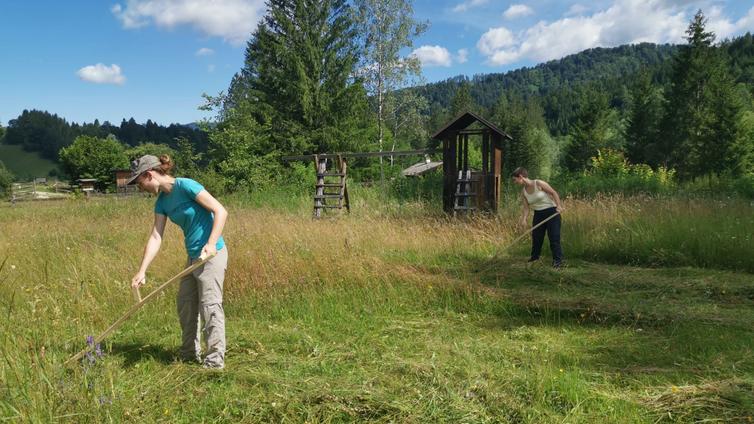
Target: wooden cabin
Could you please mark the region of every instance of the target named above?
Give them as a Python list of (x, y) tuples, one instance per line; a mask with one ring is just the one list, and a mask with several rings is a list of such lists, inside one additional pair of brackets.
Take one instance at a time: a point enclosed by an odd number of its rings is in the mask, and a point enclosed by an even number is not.
[(115, 178), (116, 186), (116, 191), (121, 191), (121, 189), (125, 189), (127, 186), (126, 182), (130, 178), (131, 174), (131, 169), (116, 169), (113, 170)]
[[(513, 140), (510, 136), (485, 119), (472, 112), (467, 111), (461, 114), (431, 137), (442, 142), (443, 160), (443, 207), (446, 212), (463, 213), (477, 210), (497, 212), (502, 182), (501, 177), (504, 140)], [(470, 137), (474, 137), (481, 145), (481, 169), (472, 169), (469, 165), (469, 155)]]

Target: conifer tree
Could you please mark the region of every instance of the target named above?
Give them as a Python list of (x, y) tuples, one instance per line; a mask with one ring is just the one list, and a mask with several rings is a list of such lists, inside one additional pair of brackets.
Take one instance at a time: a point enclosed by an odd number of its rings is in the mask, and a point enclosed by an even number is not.
[[(742, 141), (738, 130), (742, 105), (737, 95), (732, 77), (723, 51), (714, 47), (715, 34), (705, 30), (706, 18), (699, 10), (686, 31), (688, 44), (682, 47), (674, 62), (671, 85), (658, 149), (659, 156), (668, 158), (666, 164), (677, 169), (680, 177), (689, 178), (713, 173), (740, 172), (742, 165), (735, 152), (746, 146)], [(745, 160), (746, 155), (740, 158)]]
[(452, 100), (450, 109), (452, 117), (455, 118), (460, 114), (467, 111), (475, 111), (474, 103), (470, 93), (470, 85), (468, 81), (463, 81), (458, 87)]
[(658, 151), (655, 147), (659, 134), (659, 127), (663, 111), (662, 106), (662, 96), (659, 89), (652, 85), (651, 76), (645, 68), (639, 74), (631, 89), (631, 103), (628, 113), (627, 124), (625, 132), (626, 146), (626, 154), (629, 161), (633, 163), (645, 163), (655, 167), (662, 163), (662, 158), (657, 155)]
[(268, 12), (248, 42), (244, 67), (241, 73), (242, 83), (236, 82), (235, 87), (245, 91), (230, 93), (232, 99), (244, 98), (250, 102), (258, 118), (269, 119), (272, 140), (277, 149), (283, 152), (310, 153), (346, 149), (356, 138), (351, 136), (363, 119), (365, 100), (364, 88), (353, 77), (357, 60), (356, 32), (349, 5), (345, 0), (269, 0)]
[(493, 121), (502, 129), (514, 139), (512, 141), (504, 138), (503, 173), (509, 173), (517, 167), (525, 167), (533, 175), (541, 176), (547, 154), (542, 135), (548, 133), (544, 120), (541, 106), (534, 99), (523, 100), (517, 96), (509, 101), (506, 96), (502, 94), (494, 110)]
[(599, 91), (588, 89), (581, 94), (580, 107), (570, 131), (571, 141), (565, 150), (564, 161), (565, 168), (572, 172), (577, 172), (586, 168), (591, 158), (597, 155), (597, 150), (605, 145), (607, 137), (607, 118), (609, 113), (607, 97)]

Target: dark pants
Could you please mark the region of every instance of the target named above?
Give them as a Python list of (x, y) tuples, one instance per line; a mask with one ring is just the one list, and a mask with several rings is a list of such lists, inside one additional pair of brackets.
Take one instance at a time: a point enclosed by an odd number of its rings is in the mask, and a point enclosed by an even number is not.
[[(553, 257), (553, 265), (560, 265), (563, 259), (563, 256), (560, 239), (561, 227), (561, 216), (560, 215), (551, 219), (541, 226), (533, 230), (532, 235), (532, 245), (531, 260), (537, 260), (540, 256), (544, 240), (545, 233), (547, 233), (551, 250)], [(550, 208), (534, 212), (533, 223), (532, 225), (535, 226), (557, 212), (555, 207)]]

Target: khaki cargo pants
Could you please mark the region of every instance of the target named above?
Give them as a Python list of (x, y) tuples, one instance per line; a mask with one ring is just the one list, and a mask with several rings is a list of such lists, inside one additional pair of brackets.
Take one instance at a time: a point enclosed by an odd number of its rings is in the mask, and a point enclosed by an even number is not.
[[(225, 320), (222, 302), (224, 278), (228, 259), (228, 250), (226, 246), (218, 252), (216, 256), (184, 278), (180, 282), (177, 300), (177, 306), (182, 332), (182, 344), (180, 350), (181, 359), (189, 361), (201, 362), (201, 351), (199, 325), (200, 316), (203, 324), (202, 330), (207, 347), (206, 355), (203, 362), (205, 367), (218, 368), (223, 368), (226, 345), (225, 334)], [(188, 259), (189, 265), (200, 259)]]

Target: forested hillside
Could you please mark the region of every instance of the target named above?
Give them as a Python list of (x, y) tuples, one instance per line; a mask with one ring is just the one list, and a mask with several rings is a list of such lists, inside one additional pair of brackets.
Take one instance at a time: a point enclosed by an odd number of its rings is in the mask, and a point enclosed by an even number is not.
[[(740, 179), (747, 188), (754, 171), (754, 37), (749, 33), (731, 40), (720, 40), (705, 27), (707, 20), (700, 10), (689, 24), (683, 45), (640, 44), (591, 49), (547, 63), (503, 73), (458, 77), (419, 86), (419, 62), (399, 55), (425, 27), (413, 19), (409, 2), (402, 9), (389, 10), (384, 2), (331, 0), (325, 2), (273, 3), (247, 43), (243, 65), (229, 82), (228, 91), (218, 96), (207, 96), (203, 110), (216, 112), (205, 131), (181, 125), (160, 126), (148, 120), (144, 126), (131, 119), (116, 126), (108, 123), (72, 124), (49, 112), (27, 111), (9, 122), (4, 143), (18, 145), (59, 161), (61, 149), (70, 145), (70, 152), (106, 145), (102, 139), (115, 136), (113, 165), (126, 161), (126, 156), (170, 149), (179, 153), (184, 168), (201, 172), (221, 189), (230, 191), (263, 188), (300, 180), (301, 167), (280, 161), (282, 155), (345, 151), (384, 151), (437, 146), (429, 136), (462, 111), (474, 110), (509, 133), (515, 140), (505, 146), (504, 167), (525, 166), (536, 175), (572, 182), (596, 177), (601, 183), (618, 178), (623, 191), (631, 178), (632, 191), (655, 191), (704, 177)], [(399, 175), (401, 163), (358, 159), (351, 167), (353, 179), (364, 181)], [(72, 162), (63, 167), (74, 176), (98, 173)], [(373, 18), (378, 15), (391, 24), (383, 28)]]
[(438, 114), (449, 108), (455, 93), (461, 85), (468, 84), (471, 98), (481, 111), (494, 109), (503, 95), (507, 100), (537, 98), (541, 103), (548, 126), (555, 135), (565, 134), (573, 118), (580, 93), (588, 87), (607, 90), (613, 99), (612, 105), (624, 106), (628, 80), (642, 69), (650, 69), (657, 84), (667, 84), (669, 59), (679, 50), (677, 46), (645, 43), (636, 45), (626, 45), (614, 48), (595, 48), (529, 68), (522, 68), (510, 72), (476, 75), (470, 78), (459, 76), (440, 82), (428, 84), (417, 89), (428, 101), (430, 114)]
[(59, 150), (70, 145), (80, 135), (105, 138), (111, 135), (129, 146), (135, 146), (147, 142), (177, 147), (177, 140), (181, 138), (188, 139), (199, 152), (207, 149), (207, 135), (198, 129), (183, 125), (173, 124), (166, 127), (148, 120), (145, 124), (138, 124), (132, 117), (128, 120), (123, 119), (120, 125), (114, 125), (106, 121), (101, 124), (97, 119), (92, 123), (69, 123), (62, 117), (46, 111), (32, 110), (25, 110), (15, 119), (11, 119), (5, 132), (4, 143), (11, 145), (19, 145), (28, 151), (39, 152), (42, 157), (55, 161), (59, 161)]

